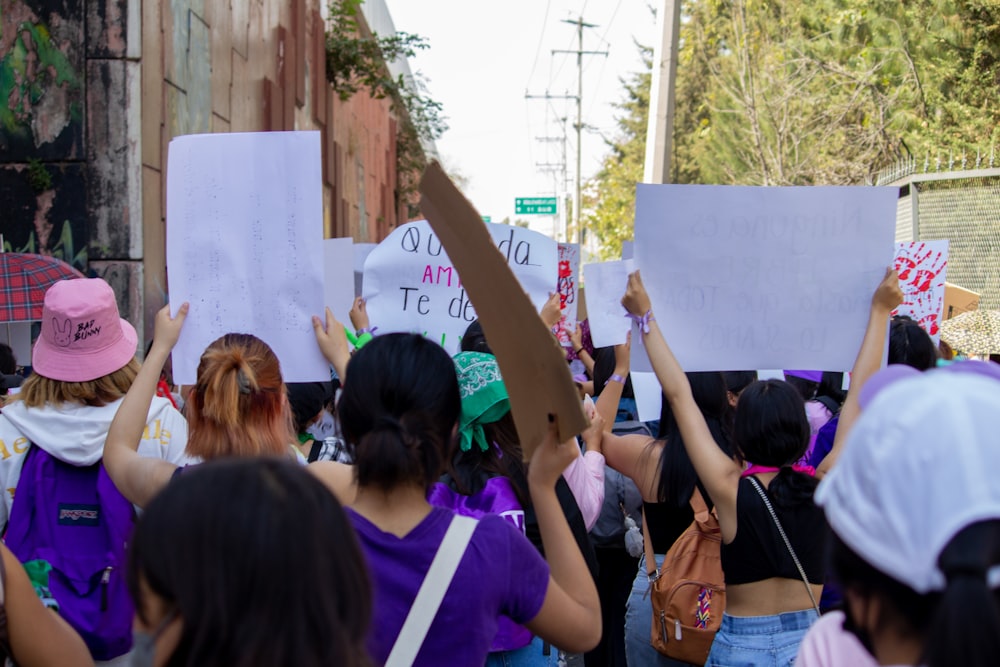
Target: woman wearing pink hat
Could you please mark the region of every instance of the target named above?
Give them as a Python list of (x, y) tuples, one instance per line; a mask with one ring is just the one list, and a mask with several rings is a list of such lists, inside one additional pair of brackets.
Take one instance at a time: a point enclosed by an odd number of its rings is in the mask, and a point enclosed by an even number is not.
[[(136, 330), (120, 316), (113, 291), (105, 281), (97, 278), (56, 282), (46, 293), (40, 334), (31, 354), (34, 374), (25, 380), (20, 391), (7, 402), (0, 415), (0, 483), (2, 487), (0, 526), (5, 527), (8, 547), (24, 561), (52, 552), (45, 560), (52, 564), (51, 585), (55, 593), (60, 587), (64, 570), (81, 568), (77, 546), (61, 547), (62, 528), (69, 524), (81, 527), (100, 524), (108, 518), (95, 506), (42, 497), (50, 494), (40, 471), (68, 464), (71, 471), (89, 469), (102, 461), (107, 433), (120, 403), (138, 373)], [(181, 464), (189, 461), (185, 453), (188, 430), (184, 418), (166, 399), (156, 398), (143, 417), (144, 427), (138, 451), (141, 456)], [(121, 628), (113, 632), (93, 619), (94, 614), (81, 609), (78, 622), (73, 616), (74, 600), (63, 599), (64, 615), (85, 639), (97, 660), (125, 660), (131, 641), (130, 610), (103, 609), (120, 622)], [(118, 564), (95, 563), (91, 565), (94, 585), (112, 593), (108, 598), (114, 603), (114, 592), (125, 588)], [(67, 591), (88, 588), (78, 582), (62, 581)], [(49, 517), (44, 508), (57, 504), (58, 516)]]

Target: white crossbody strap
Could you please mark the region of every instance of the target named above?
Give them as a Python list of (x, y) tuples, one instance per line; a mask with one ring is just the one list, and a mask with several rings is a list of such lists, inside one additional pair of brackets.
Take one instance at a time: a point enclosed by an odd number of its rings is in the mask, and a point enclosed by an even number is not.
[(384, 667), (410, 667), (416, 658), (460, 563), (478, 522), (472, 518), (454, 515), (450, 524), (425, 577)]

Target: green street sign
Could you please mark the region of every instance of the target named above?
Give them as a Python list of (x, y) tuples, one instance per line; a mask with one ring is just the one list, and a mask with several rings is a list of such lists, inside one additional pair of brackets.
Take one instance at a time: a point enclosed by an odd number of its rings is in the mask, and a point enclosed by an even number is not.
[(515, 198), (515, 214), (520, 215), (557, 215), (557, 197), (537, 197), (535, 198)]

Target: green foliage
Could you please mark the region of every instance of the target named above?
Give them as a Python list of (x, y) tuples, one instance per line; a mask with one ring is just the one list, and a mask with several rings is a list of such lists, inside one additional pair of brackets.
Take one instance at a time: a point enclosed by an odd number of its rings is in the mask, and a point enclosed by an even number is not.
[(52, 177), (42, 162), (35, 158), (29, 158), (26, 172), (29, 185), (36, 194), (42, 193), (52, 188)]
[(417, 78), (409, 83), (401, 76), (393, 78), (385, 64), (400, 59), (410, 58), (429, 46), (422, 37), (403, 32), (385, 36), (374, 34), (363, 34), (357, 18), (363, 0), (335, 0), (329, 5), (330, 17), (326, 39), (326, 74), (328, 80), (343, 101), (363, 90), (378, 99), (390, 99), (394, 111), (402, 111), (397, 139), (397, 172), (399, 176), (399, 195), (411, 204), (419, 176), (426, 164), (426, 159), (421, 142), (437, 140), (447, 128), (441, 104), (428, 96), (423, 81)]
[[(984, 0), (685, 0), (680, 34), (671, 174), (671, 182), (730, 184), (854, 184), (870, 182), (878, 171), (899, 158), (970, 154), (994, 146), (1000, 138), (1000, 2)], [(586, 224), (599, 236), (606, 257), (618, 256), (621, 241), (632, 236), (634, 183), (642, 178), (649, 72), (643, 72), (624, 82), (618, 135), (611, 143), (601, 171), (588, 185)]]

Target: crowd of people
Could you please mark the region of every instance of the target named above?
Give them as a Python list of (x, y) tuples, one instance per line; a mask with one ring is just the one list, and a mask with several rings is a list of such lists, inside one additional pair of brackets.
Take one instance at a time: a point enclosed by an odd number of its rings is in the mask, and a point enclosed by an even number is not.
[[(1000, 455), (989, 434), (992, 410), (1000, 408), (1000, 365), (972, 360), (941, 366), (935, 344), (916, 322), (891, 315), (903, 297), (894, 270), (873, 291), (869, 319), (845, 395), (842, 373), (789, 370), (783, 379), (758, 380), (752, 371), (685, 373), (669, 346), (671, 322), (657, 318), (639, 272), (631, 275), (622, 301), (642, 340), (594, 350), (585, 326), (571, 333), (567, 357), (590, 427), (562, 439), (556, 414), (542, 443), (520, 441), (509, 394), (482, 327), (472, 323), (456, 356), (417, 334), (373, 334), (363, 300), (354, 303), (350, 332), (329, 311), (313, 320), (316, 342), (331, 369), (331, 383), (286, 384), (272, 347), (251, 333), (226, 333), (203, 350), (194, 386), (174, 388), (164, 370), (189, 314), (188, 304), (161, 310), (141, 365), (135, 329), (119, 315), (113, 290), (100, 278), (65, 280), (49, 288), (27, 378), (3, 370), (4, 389), (14, 387), (0, 408), (0, 524), (0, 655), (18, 665), (399, 666), (670, 665), (988, 665), (1000, 654), (1000, 604), (994, 592), (1000, 560), (1000, 487), (991, 479)], [(630, 345), (644, 345), (663, 394), (657, 422), (639, 421), (629, 375)], [(662, 603), (659, 592), (667, 585), (691, 590), (679, 610)], [(709, 565), (700, 578), (682, 571), (694, 558)], [(559, 319), (550, 302), (539, 316), (551, 328)]]

